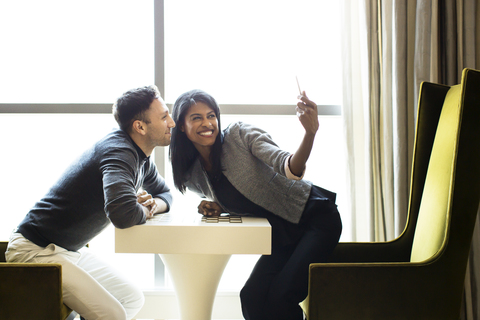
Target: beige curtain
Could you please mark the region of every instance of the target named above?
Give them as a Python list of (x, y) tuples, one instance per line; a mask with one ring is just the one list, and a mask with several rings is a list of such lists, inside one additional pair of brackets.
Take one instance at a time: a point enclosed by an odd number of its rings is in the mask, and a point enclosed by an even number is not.
[[(422, 80), (450, 85), (459, 83), (462, 70), (466, 67), (480, 69), (480, 0), (342, 0), (343, 18), (343, 71), (344, 89), (343, 112), (350, 184), (349, 195), (353, 227), (352, 238), (357, 241), (383, 241), (395, 238), (404, 228), (407, 213), (408, 191), (414, 135), (414, 127), (419, 87)], [(480, 223), (477, 219), (465, 285), (465, 300), (462, 316), (463, 320), (480, 320)]]
[(403, 230), (407, 214), (410, 161), (413, 147), (414, 121), (414, 87), (413, 68), (414, 48), (411, 44), (415, 36), (411, 23), (415, 6), (407, 1), (371, 1), (343, 0), (343, 68), (344, 90), (343, 112), (346, 143), (350, 184), (349, 196), (353, 227), (352, 238), (357, 241), (384, 241), (393, 239)]

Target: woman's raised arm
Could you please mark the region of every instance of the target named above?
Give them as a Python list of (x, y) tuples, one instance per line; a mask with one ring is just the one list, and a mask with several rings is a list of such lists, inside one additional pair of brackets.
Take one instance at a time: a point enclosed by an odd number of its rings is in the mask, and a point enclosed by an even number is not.
[(289, 167), (292, 173), (297, 176), (302, 176), (305, 169), (305, 165), (310, 155), (315, 137), (319, 127), (317, 105), (307, 97), (307, 96), (304, 90), (302, 94), (298, 96), (299, 100), (296, 108), (297, 116), (305, 130), (305, 133), (299, 147), (290, 159)]

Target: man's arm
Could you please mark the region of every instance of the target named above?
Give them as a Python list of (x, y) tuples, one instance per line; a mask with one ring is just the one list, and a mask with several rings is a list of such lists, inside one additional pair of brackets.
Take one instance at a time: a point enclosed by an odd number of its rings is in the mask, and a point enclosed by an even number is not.
[(135, 186), (135, 171), (136, 155), (133, 150), (127, 150), (118, 148), (113, 150), (102, 157), (100, 169), (103, 176), (103, 183), (105, 206), (105, 212), (108, 217), (116, 228), (126, 228), (146, 222), (146, 216), (143, 209), (143, 206), (138, 203)]
[[(158, 173), (156, 166), (153, 162), (150, 162), (145, 174), (145, 180), (144, 178), (143, 188), (151, 197), (156, 202), (157, 208), (155, 213), (168, 212), (170, 209), (173, 200), (172, 195), (169, 188), (166, 183), (164, 178)], [(147, 200), (148, 196), (143, 199)], [(143, 203), (143, 201), (141, 202), (138, 203)]]

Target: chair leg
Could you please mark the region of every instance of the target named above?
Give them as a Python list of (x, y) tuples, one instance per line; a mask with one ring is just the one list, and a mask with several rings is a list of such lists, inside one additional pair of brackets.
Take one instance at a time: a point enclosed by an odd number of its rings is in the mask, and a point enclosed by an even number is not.
[(75, 318), (78, 314), (74, 311), (70, 312), (72, 313), (64, 320), (74, 320)]

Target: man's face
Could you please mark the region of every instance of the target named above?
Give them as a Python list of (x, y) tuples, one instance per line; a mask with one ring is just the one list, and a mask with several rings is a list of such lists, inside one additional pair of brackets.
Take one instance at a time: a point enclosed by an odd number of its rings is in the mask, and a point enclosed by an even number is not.
[(166, 105), (162, 99), (158, 98), (159, 99), (154, 99), (149, 108), (145, 113), (146, 120), (147, 118), (150, 123), (146, 124), (146, 136), (153, 147), (158, 146), (169, 146), (171, 139), (171, 128), (175, 127), (175, 123), (171, 117), (168, 109)]

